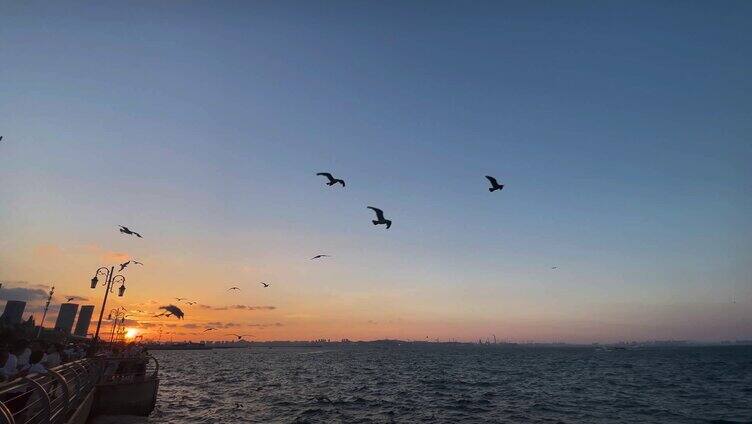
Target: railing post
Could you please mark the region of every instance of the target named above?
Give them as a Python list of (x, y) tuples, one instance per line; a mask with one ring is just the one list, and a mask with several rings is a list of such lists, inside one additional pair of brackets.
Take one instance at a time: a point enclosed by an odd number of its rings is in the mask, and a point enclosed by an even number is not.
[(28, 383), (33, 386), (35, 391), (37, 391), (39, 396), (43, 399), (43, 405), (42, 405), (44, 413), (43, 417), (49, 422), (51, 413), (50, 409), (50, 400), (49, 396), (42, 386), (37, 382), (27, 377), (25, 377), (20, 381), (24, 381)]
[(64, 405), (60, 413), (61, 420), (58, 421), (64, 422), (71, 404), (71, 400), (69, 388), (67, 380), (60, 374), (51, 369), (47, 372), (57, 379), (63, 391), (63, 394), (65, 401)]
[(3, 420), (3, 424), (15, 424), (15, 421), (11, 413), (2, 401), (0, 401), (0, 416)]

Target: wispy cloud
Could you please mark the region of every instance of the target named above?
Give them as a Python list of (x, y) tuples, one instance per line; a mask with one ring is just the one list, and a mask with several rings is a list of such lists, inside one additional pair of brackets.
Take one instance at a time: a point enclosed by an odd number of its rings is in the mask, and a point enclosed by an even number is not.
[(45, 299), (48, 295), (48, 287), (41, 284), (30, 284), (24, 281), (4, 281), (2, 289), (0, 289), (0, 300), (16, 300), (30, 302)]
[(259, 306), (239, 305), (223, 306), (217, 307), (219, 306), (213, 306), (202, 304), (197, 306), (202, 309), (218, 311), (235, 310), (247, 310), (251, 311), (260, 310), (273, 310), (277, 308), (274, 306)]

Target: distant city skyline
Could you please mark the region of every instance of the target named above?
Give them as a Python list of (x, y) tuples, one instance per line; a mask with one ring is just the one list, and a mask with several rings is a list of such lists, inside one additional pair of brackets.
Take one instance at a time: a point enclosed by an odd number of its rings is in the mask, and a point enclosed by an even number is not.
[[(499, 340), (589, 342), (674, 339), (710, 341), (752, 339), (752, 195), (751, 98), (752, 34), (749, 29), (751, 2), (731, 1), (718, 8), (706, 3), (609, 3), (447, 2), (195, 2), (70, 2), (39, 5), (22, 1), (4, 4), (0, 20), (0, 93), (0, 308), (9, 300), (26, 300), (38, 309), (52, 283), (57, 293), (45, 326), (51, 328), (65, 296), (80, 296), (95, 307), (93, 323), (98, 317), (104, 290), (88, 288), (96, 268), (139, 260), (122, 271), (127, 279), (125, 297), (110, 296), (106, 310), (124, 306), (131, 333), (153, 338), (160, 327), (181, 339), (200, 340), (205, 327), (216, 327), (215, 341), (231, 333), (252, 334), (257, 340), (454, 338), (470, 342), (496, 334)], [(154, 317), (171, 302), (181, 307), (186, 318)], [(382, 208), (393, 226), (373, 225), (374, 213), (367, 206)], [(347, 183), (328, 187), (319, 172), (330, 172)], [(505, 189), (489, 193), (486, 174), (496, 177)], [(144, 238), (118, 232), (125, 225)]]

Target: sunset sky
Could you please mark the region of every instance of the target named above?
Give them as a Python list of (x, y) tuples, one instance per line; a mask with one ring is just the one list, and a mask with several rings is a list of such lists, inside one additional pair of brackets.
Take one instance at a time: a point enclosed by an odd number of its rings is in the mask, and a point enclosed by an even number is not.
[[(27, 310), (39, 318), (43, 286), (56, 285), (55, 311), (65, 294), (87, 297), (98, 315), (103, 291), (88, 289), (95, 269), (134, 258), (146, 264), (125, 269), (127, 294), (108, 303), (108, 309), (122, 305), (135, 312), (128, 325), (151, 337), (160, 324), (177, 339), (230, 339), (229, 333), (252, 334), (254, 339), (486, 339), (584, 342), (659, 339), (752, 339), (752, 78), (751, 2), (589, 2), (587, 9), (576, 2), (311, 1), (299, 2), (28, 2), (0, 4), (0, 201), (0, 307), (11, 293), (34, 300)], [(198, 301), (193, 307), (181, 303), (186, 319), (154, 318), (159, 306), (175, 302), (175, 296)], [(369, 205), (380, 207), (394, 223), (390, 230), (371, 224)], [(347, 180), (347, 188), (325, 186), (320, 170)], [(489, 193), (484, 175), (495, 175), (506, 187), (500, 192)], [(118, 224), (142, 233), (143, 240), (118, 233)], [(334, 256), (318, 262), (308, 259), (319, 252)], [(208, 337), (200, 331), (209, 326), (221, 328)]]

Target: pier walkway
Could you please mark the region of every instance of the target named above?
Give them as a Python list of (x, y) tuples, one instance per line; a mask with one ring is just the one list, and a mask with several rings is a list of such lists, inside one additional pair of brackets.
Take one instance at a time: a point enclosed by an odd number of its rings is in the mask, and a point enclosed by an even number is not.
[(98, 387), (111, 387), (118, 384), (126, 385), (156, 379), (159, 366), (155, 358), (149, 355), (148, 358), (87, 358), (67, 363), (51, 369), (45, 374), (33, 374), (5, 383), (0, 383), (0, 424), (68, 424), (85, 423), (95, 408)]

